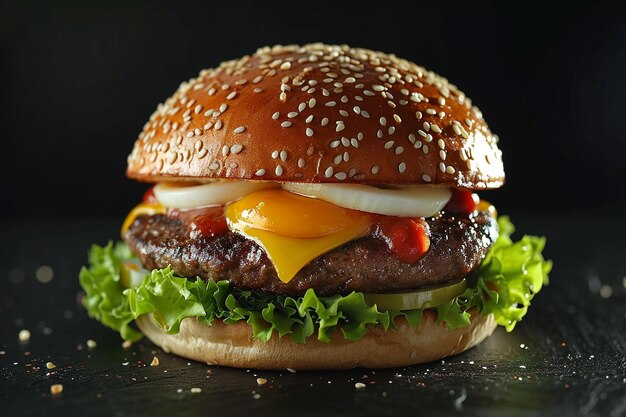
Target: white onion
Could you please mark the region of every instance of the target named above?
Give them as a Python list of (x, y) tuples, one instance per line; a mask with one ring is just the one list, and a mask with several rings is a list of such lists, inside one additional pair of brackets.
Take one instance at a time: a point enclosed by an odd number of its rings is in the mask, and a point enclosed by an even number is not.
[(194, 208), (212, 205), (222, 205), (239, 199), (252, 192), (264, 189), (278, 187), (280, 184), (269, 182), (257, 182), (237, 180), (220, 180), (199, 185), (187, 185), (179, 183), (159, 183), (154, 188), (154, 194), (160, 203), (169, 208)]
[(283, 188), (288, 191), (306, 196), (315, 197), (345, 208), (386, 215), (402, 217), (426, 217), (431, 216), (442, 210), (445, 205), (451, 197), (451, 191), (446, 188), (426, 186), (410, 186), (388, 189), (384, 189), (366, 185), (356, 184), (335, 184), (283, 183)]

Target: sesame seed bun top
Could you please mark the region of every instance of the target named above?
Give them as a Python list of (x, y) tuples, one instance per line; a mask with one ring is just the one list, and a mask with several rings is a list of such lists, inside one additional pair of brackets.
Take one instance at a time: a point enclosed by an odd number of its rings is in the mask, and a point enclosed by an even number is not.
[(280, 46), (261, 48), (253, 55), (222, 63), (218, 68), (203, 70), (198, 77), (183, 83), (173, 95), (157, 108), (140, 134), (128, 159), (127, 176), (142, 181), (200, 180), (210, 178), (313, 182), (428, 184), (475, 189), (496, 188), (503, 184), (505, 176), (497, 136), (491, 133), (480, 112), (463, 93), (445, 79), (411, 62), (383, 53), (337, 45), (310, 44), (303, 46)]

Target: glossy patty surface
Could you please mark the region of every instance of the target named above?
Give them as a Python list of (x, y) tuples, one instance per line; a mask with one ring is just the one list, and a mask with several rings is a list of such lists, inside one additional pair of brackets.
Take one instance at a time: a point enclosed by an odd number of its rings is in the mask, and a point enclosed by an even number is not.
[(257, 243), (229, 230), (217, 237), (193, 236), (183, 221), (164, 215), (139, 216), (125, 234), (124, 239), (131, 249), (138, 257), (146, 269), (164, 268), (170, 265), (178, 275), (191, 278), (198, 276), (204, 279), (229, 280), (232, 285), (239, 288), (290, 295), (302, 295), (310, 288), (314, 288), (318, 295), (346, 294), (353, 291), (370, 292), (392, 292), (458, 281), (479, 265), (498, 235), (496, 220), (486, 212), (476, 212), (469, 216), (445, 216), (427, 219), (430, 230), (430, 249), (417, 263), (409, 264), (401, 261), (389, 252), (385, 243), (379, 239), (369, 236), (354, 240), (315, 259), (301, 269), (291, 281), (286, 283), (279, 280), (273, 265), (261, 247)]

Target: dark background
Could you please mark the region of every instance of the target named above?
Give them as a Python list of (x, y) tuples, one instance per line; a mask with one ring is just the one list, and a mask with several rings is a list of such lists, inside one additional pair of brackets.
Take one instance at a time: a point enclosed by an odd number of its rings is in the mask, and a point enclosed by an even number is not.
[(138, 201), (145, 186), (124, 178), (126, 158), (142, 125), (159, 102), (169, 96), (181, 81), (196, 75), (202, 69), (250, 52), (263, 45), (318, 41), (350, 44), (395, 53), (446, 76), (468, 94), (484, 113), (493, 131), (500, 134), (508, 181), (506, 188), (487, 195), (503, 211), (599, 209), (608, 212), (623, 209), (626, 198), (626, 103), (626, 14), (624, 5), (595, 2), (516, 2), (515, 6), (500, 3), (386, 2), (367, 7), (364, 2), (286, 2), (204, 1), (195, 3), (175, 2), (38, 2), (4, 1), (0, 10), (0, 217), (122, 217)]

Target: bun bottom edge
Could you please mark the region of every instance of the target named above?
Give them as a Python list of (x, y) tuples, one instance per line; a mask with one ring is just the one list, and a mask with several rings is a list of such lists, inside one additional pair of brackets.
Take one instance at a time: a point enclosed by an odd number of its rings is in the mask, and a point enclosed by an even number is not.
[(267, 342), (252, 338), (251, 326), (242, 321), (232, 324), (226, 324), (216, 319), (211, 326), (204, 325), (194, 318), (186, 318), (181, 322), (180, 333), (173, 335), (164, 333), (149, 314), (137, 318), (137, 325), (147, 338), (166, 352), (212, 365), (265, 370), (336, 370), (357, 368), (395, 368), (429, 362), (461, 353), (478, 344), (491, 335), (497, 326), (493, 315), (472, 314), (470, 325), (449, 331), (444, 325), (436, 324), (436, 313), (426, 310), (419, 327), (410, 326), (402, 316), (396, 319), (397, 330), (390, 329), (386, 332), (381, 328), (373, 327), (358, 341), (346, 341), (340, 331), (334, 332), (330, 343), (323, 343), (311, 336), (304, 345), (296, 343), (286, 336), (280, 340), (276, 334)]

